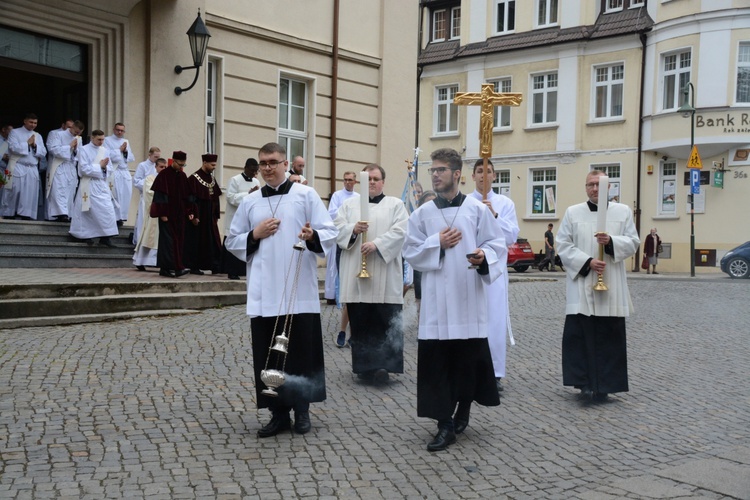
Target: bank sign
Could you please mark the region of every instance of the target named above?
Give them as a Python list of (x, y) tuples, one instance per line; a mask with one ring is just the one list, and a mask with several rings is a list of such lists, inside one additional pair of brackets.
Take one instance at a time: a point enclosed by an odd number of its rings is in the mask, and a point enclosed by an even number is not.
[(712, 115), (696, 114), (696, 129), (708, 129), (713, 133), (736, 134), (746, 134), (750, 133), (750, 113), (746, 112), (727, 112), (727, 113)]

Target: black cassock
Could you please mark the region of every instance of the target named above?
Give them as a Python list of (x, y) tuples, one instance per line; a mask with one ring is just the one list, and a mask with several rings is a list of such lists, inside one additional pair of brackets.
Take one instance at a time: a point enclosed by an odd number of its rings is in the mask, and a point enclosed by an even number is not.
[(210, 270), (215, 273), (219, 273), (221, 266), (221, 241), (218, 228), (218, 222), (220, 215), (220, 206), (219, 201), (222, 191), (211, 175), (200, 169), (188, 177), (189, 199), (188, 212), (201, 221), (196, 225), (188, 220), (185, 232), (185, 249), (184, 254), (185, 266), (193, 270)]

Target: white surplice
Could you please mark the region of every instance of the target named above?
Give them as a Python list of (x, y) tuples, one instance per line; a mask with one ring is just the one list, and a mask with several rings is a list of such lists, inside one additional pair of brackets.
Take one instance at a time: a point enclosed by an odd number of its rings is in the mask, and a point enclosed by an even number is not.
[(256, 187), (259, 188), (260, 184), (257, 178), (253, 177), (249, 182), (242, 173), (241, 173), (230, 179), (226, 192), (226, 206), (224, 218), (225, 226), (224, 236), (227, 236), (234, 216), (242, 200), (250, 194), (250, 190)]
[[(480, 338), (487, 338), (488, 318), (486, 303), (486, 286), (502, 276), (502, 262), (507, 259), (507, 247), (499, 227), (489, 210), (482, 203), (467, 195), (461, 206), (439, 209), (433, 201), (418, 208), (409, 218), (407, 236), (403, 250), (404, 257), (416, 271), (422, 271), (422, 296), (418, 339), (423, 340), (446, 340)], [(463, 235), (456, 247), (446, 249), (442, 258), (439, 236), (439, 232), (449, 227), (457, 228)], [(469, 265), (466, 255), (478, 248), (484, 251), (490, 274), (480, 275), (476, 270), (468, 269)]]
[(78, 181), (78, 176), (76, 170), (76, 152), (70, 145), (76, 137), (68, 130), (49, 133), (47, 147), (51, 155), (52, 160), (47, 169), (46, 195), (47, 201), (47, 219), (62, 215), (69, 215)]
[(105, 174), (102, 169), (97, 159), (110, 157), (110, 151), (103, 146), (98, 147), (90, 143), (81, 148), (78, 154), (78, 173), (81, 178), (81, 182), (74, 201), (71, 217), (70, 235), (80, 239), (84, 239), (113, 236), (118, 234), (112, 191), (107, 180), (113, 169), (111, 160), (107, 165)]
[(143, 211), (147, 215), (143, 225), (143, 229), (136, 244), (133, 259), (134, 265), (139, 266), (147, 266), (156, 267), (157, 263), (157, 259), (159, 235), (159, 229), (158, 218), (152, 218), (148, 215), (150, 212), (150, 207), (153, 200), (154, 192), (150, 189), (156, 177), (155, 173), (146, 177), (143, 182), (143, 186), (145, 191), (141, 201), (139, 209)]
[[(37, 218), (40, 183), (38, 164), (48, 153), (41, 135), (24, 127), (12, 129), (8, 138), (10, 158), (8, 165), (10, 175), (3, 191), (2, 208), (0, 208), (0, 215), (7, 216), (19, 215), (33, 219)], [(34, 134), (36, 149), (31, 148), (27, 141)]]
[(567, 209), (557, 234), (556, 243), (557, 251), (565, 268), (567, 297), (566, 314), (571, 315), (628, 317), (633, 308), (627, 285), (626, 272), (626, 260), (638, 250), (640, 242), (633, 220), (632, 210), (627, 205), (610, 202), (608, 206), (606, 230), (612, 239), (615, 257), (605, 254), (603, 259), (607, 264), (602, 278), (609, 291), (594, 291), (593, 287), (597, 279), (597, 273), (591, 271), (585, 278), (578, 273), (590, 258), (599, 258), (599, 248), (595, 236), (597, 220), (597, 211), (591, 211), (587, 203), (583, 203), (572, 206)]
[(358, 197), (351, 197), (342, 205), (334, 222), (338, 232), (337, 244), (342, 250), (339, 275), (340, 285), (340, 302), (346, 303), (403, 304), (403, 271), (401, 253), (406, 233), (408, 217), (404, 204), (400, 199), (387, 195), (378, 203), (369, 203), (367, 242), (374, 242), (378, 251), (367, 258), (367, 270), (371, 277), (367, 279), (358, 278), (362, 262), (361, 246), (363, 237), (360, 233), (352, 242), (353, 228), (360, 219), (360, 201)]
[[(252, 317), (260, 316), (267, 317), (290, 314), (309, 313), (320, 314), (320, 304), (317, 273), (317, 259), (332, 251), (335, 243), (337, 231), (322, 201), (313, 188), (294, 182), (287, 194), (263, 198), (261, 189), (243, 198), (234, 217), (225, 244), (227, 249), (240, 260), (247, 262), (247, 314)], [(279, 232), (267, 238), (260, 240), (258, 249), (248, 256), (247, 251), (248, 238), (252, 229), (266, 219), (274, 217), (280, 220)], [(303, 227), (308, 221), (317, 233), (324, 253), (317, 254), (307, 250), (301, 252), (293, 248)], [(290, 295), (293, 288), (295, 264), (299, 256), (302, 260), (295, 303), (290, 306)]]
[[(326, 272), (324, 288), (324, 298), (329, 299), (335, 299), (336, 279), (338, 272), (336, 265), (336, 252), (334, 251), (327, 256), (326, 265)], [(329, 202), (328, 209), (329, 214), (334, 221), (338, 214), (340, 208), (344, 202), (352, 197), (359, 197), (359, 193), (353, 190), (348, 192), (345, 188), (333, 193)]]
[[(118, 220), (127, 220), (132, 196), (133, 181), (127, 164), (134, 161), (134, 157), (130, 147), (130, 143), (127, 139), (119, 138), (114, 134), (105, 138), (104, 146), (114, 153), (111, 156), (115, 168), (114, 175), (114, 198), (118, 203), (116, 207), (116, 216)], [(121, 145), (125, 142), (128, 143), (124, 154), (120, 149)]]
[[(155, 164), (148, 159), (139, 164), (133, 177), (133, 185), (138, 191), (142, 199), (144, 190), (144, 181), (147, 176), (156, 175)], [(148, 212), (144, 215), (141, 209), (142, 204), (139, 202), (136, 218), (136, 222), (134, 226), (133, 239), (133, 244), (137, 243), (141, 229), (144, 221), (144, 217), (149, 217)]]
[[(495, 376), (501, 378), (506, 376), (506, 337), (511, 338), (511, 344), (514, 343), (511, 327), (509, 311), (509, 281), (507, 269), (507, 253), (502, 262), (503, 277), (495, 281), (487, 287), (489, 323), (488, 339), (492, 356)], [(508, 197), (490, 191), (487, 197), (498, 216), (495, 220), (503, 234), (506, 247), (516, 242), (520, 230), (517, 222), (517, 218), (514, 204)], [(482, 194), (475, 190), (470, 196), (482, 202)]]

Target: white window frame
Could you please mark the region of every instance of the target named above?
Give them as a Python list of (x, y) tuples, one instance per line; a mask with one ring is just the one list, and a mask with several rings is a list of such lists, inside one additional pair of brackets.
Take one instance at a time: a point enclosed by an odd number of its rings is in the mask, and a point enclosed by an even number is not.
[(662, 53), (660, 59), (661, 87), (661, 101), (662, 111), (669, 112), (676, 111), (684, 102), (684, 97), (682, 91), (685, 85), (691, 81), (692, 63), (692, 52), (690, 48)]
[(590, 166), (590, 170), (599, 170), (609, 177), (609, 181), (608, 202), (614, 202), (621, 203), (621, 178), (622, 168), (620, 163), (609, 163), (607, 164), (593, 164)]
[[(616, 62), (611, 64), (593, 66), (592, 69), (592, 120), (599, 121), (622, 118), (624, 111), (624, 86), (625, 62)], [(599, 109), (599, 89), (603, 89), (606, 108), (604, 115), (598, 117)], [(619, 114), (616, 114), (615, 106), (613, 102), (617, 94), (619, 87), (619, 98), (620, 96)], [(622, 68), (618, 79), (617, 68)], [(602, 75), (601, 70), (606, 70), (606, 74)], [(603, 75), (604, 79), (600, 79)]]
[(677, 216), (677, 192), (678, 188), (677, 179), (677, 162), (673, 159), (660, 161), (659, 170), (659, 184), (657, 206), (657, 211), (658, 215), (673, 216)]
[(510, 169), (497, 169), (496, 171), (495, 182), (493, 182), (492, 187), (493, 191), (498, 194), (504, 195), (510, 198), (511, 177), (511, 173)]
[[(557, 169), (557, 167), (549, 167), (529, 168), (529, 175), (528, 212), (530, 217), (539, 218), (548, 218), (556, 216)], [(551, 201), (549, 198), (550, 188), (551, 190)], [(550, 207), (550, 200), (552, 204)]]
[[(435, 86), (435, 102), (434, 111), (433, 130), (435, 136), (447, 136), (458, 135), (458, 106), (452, 101), (459, 89), (459, 84), (448, 84)], [(445, 107), (446, 129), (441, 131), (439, 128), (440, 122), (439, 118), (442, 107)], [(440, 95), (442, 90), (446, 90), (446, 94), (445, 99), (441, 99)], [(452, 124), (451, 117), (455, 117), (455, 123)]]
[[(447, 9), (437, 9), (432, 12), (432, 19), (431, 40), (434, 42), (441, 42), (446, 40), (450, 30), (450, 20), (448, 17), (448, 13)], [(443, 23), (444, 37), (437, 37), (437, 16), (440, 12), (443, 16)]]
[[(494, 17), (494, 34), (507, 34), (515, 32), (516, 0), (495, 0)], [(504, 23), (503, 29), (498, 29), (499, 17), (501, 12), (503, 13)], [(512, 28), (508, 28), (512, 17), (510, 15), (511, 9), (511, 5), (513, 6), (512, 13), (513, 11), (512, 22)]]
[(450, 40), (460, 39), (460, 30), (461, 10), (461, 6), (451, 8), (450, 13), (450, 20), (449, 24)]
[[(543, 126), (557, 123), (557, 108), (558, 86), (558, 73), (556, 70), (530, 75), (530, 87), (531, 103), (528, 107), (530, 115), (529, 122), (532, 126)], [(536, 96), (542, 95), (541, 109), (542, 121), (536, 121), (537, 109), (536, 110), (537, 103)], [(554, 94), (554, 117), (550, 117), (551, 106), (549, 101), (552, 94)], [(538, 86), (538, 78), (542, 78), (542, 86)], [(551, 83), (551, 76), (554, 76), (554, 84)]]
[[(312, 86), (312, 82), (308, 79), (295, 75), (284, 73), (279, 74), (278, 111), (277, 116), (278, 122), (277, 133), (278, 139), (278, 143), (285, 147), (287, 151), (287, 159), (291, 161), (294, 156), (300, 155), (308, 159), (309, 126), (311, 113), (310, 106), (310, 94)], [(302, 108), (302, 129), (294, 128), (290, 128), (289, 126), (293, 120), (292, 111), (296, 109)], [(286, 127), (282, 127), (282, 116), (283, 106), (282, 97), (283, 81), (288, 81), (287, 87)], [(293, 88), (294, 84), (303, 86), (304, 103), (300, 106), (299, 102), (291, 102), (294, 93)], [(292, 142), (296, 143), (301, 142), (301, 148), (291, 146)]]
[(205, 116), (206, 126), (205, 145), (204, 150), (210, 154), (216, 154), (217, 117), (218, 113), (217, 106), (217, 94), (218, 90), (217, 85), (218, 81), (217, 74), (217, 60), (208, 56), (206, 67), (206, 101)]
[[(559, 0), (535, 0), (535, 9), (534, 13), (535, 25), (536, 28), (544, 28), (559, 25)], [(540, 12), (544, 10), (543, 15), (544, 19), (540, 19)]]
[(605, 0), (605, 12), (607, 13), (618, 12), (623, 10), (624, 4), (624, 0)]
[[(493, 130), (498, 131), (509, 130), (512, 128), (511, 115), (511, 106), (496, 106), (494, 111), (493, 122)], [(494, 92), (510, 93), (512, 88), (512, 81), (511, 77), (504, 77), (502, 78), (494, 79), (487, 82), (494, 84)], [(503, 124), (506, 120), (508, 124)]]
[[(744, 105), (750, 104), (750, 41), (741, 41), (738, 46), (737, 59), (737, 76), (735, 82), (736, 86), (735, 93), (735, 104)], [(741, 93), (743, 85), (741, 81), (741, 72), (745, 73), (744, 91), (742, 96)]]

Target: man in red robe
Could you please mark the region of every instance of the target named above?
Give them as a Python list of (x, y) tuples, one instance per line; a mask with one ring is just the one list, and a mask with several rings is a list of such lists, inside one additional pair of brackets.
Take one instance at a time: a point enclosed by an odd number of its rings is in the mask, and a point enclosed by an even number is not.
[(201, 168), (188, 177), (189, 197), (188, 215), (189, 221), (185, 234), (185, 263), (191, 274), (204, 275), (203, 270), (211, 270), (212, 274), (219, 274), (221, 265), (221, 242), (218, 226), (218, 220), (220, 216), (220, 204), (219, 200), (222, 192), (213, 174), (217, 164), (217, 154), (203, 154)]
[(182, 170), (186, 163), (186, 153), (179, 151), (174, 151), (172, 157), (170, 166), (159, 173), (156, 178), (151, 189), (154, 193), (154, 197), (150, 212), (151, 217), (159, 217), (159, 239), (157, 261), (161, 276), (174, 277), (182, 276), (188, 272), (183, 264), (183, 251), (185, 236), (185, 223), (188, 217), (188, 200), (189, 190), (187, 178)]

